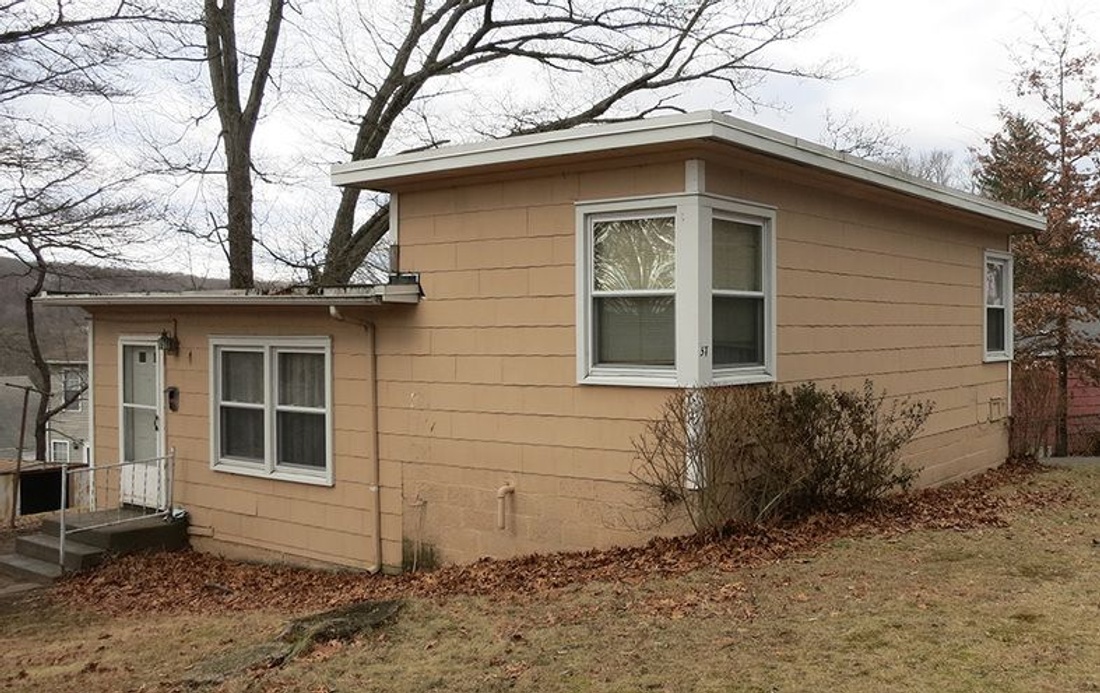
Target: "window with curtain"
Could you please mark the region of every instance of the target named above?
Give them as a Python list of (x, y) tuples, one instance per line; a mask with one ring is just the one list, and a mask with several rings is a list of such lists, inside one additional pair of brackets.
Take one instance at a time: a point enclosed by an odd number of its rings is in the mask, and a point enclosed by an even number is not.
[(215, 344), (217, 415), (216, 431), (218, 457), (215, 468), (285, 477), (324, 478), (331, 481), (329, 381), (329, 352), (328, 341), (295, 340), (269, 340), (265, 343), (246, 343), (236, 340)]

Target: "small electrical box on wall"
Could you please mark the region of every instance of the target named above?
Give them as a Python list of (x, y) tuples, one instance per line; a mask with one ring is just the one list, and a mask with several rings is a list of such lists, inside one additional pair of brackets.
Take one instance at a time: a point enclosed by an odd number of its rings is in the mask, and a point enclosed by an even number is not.
[(1005, 398), (1001, 397), (995, 397), (989, 399), (989, 421), (997, 421), (1003, 419), (1007, 416), (1007, 407)]
[(166, 388), (167, 405), (170, 412), (177, 412), (179, 408), (180, 392), (178, 387), (174, 386)]

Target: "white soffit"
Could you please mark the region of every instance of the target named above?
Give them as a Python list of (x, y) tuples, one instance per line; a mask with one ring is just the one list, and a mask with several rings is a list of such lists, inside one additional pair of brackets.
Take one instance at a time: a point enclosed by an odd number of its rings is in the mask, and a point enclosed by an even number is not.
[(425, 175), (466, 172), (475, 169), (523, 162), (695, 141), (713, 141), (753, 151), (902, 193), (1034, 230), (1045, 229), (1044, 217), (990, 200), (928, 182), (875, 163), (849, 155), (714, 111), (699, 112), (522, 136), (339, 164), (332, 167), (331, 178), (334, 185), (386, 190), (400, 182), (407, 182)]

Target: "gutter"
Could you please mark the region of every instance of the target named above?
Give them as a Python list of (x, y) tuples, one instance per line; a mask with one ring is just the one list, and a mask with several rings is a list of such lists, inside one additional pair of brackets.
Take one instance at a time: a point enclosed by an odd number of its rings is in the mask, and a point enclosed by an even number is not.
[(373, 507), (371, 526), (374, 561), (367, 569), (371, 574), (378, 574), (383, 568), (382, 522), (380, 484), (380, 444), (376, 334), (377, 326), (370, 320), (353, 320), (343, 315), (338, 306), (328, 305), (329, 316), (334, 320), (362, 326), (367, 332), (371, 374), (372, 454), (371, 474), (367, 484), (372, 495)]

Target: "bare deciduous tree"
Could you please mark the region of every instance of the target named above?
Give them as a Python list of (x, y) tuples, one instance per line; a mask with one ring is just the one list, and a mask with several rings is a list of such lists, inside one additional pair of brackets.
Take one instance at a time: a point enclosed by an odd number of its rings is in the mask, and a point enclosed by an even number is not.
[(852, 110), (840, 115), (826, 110), (822, 135), (822, 143), (840, 152), (879, 163), (899, 172), (943, 186), (965, 189), (969, 186), (969, 178), (952, 151), (944, 149), (914, 152), (911, 148), (901, 142), (904, 132), (883, 121), (864, 121)]
[(35, 110), (20, 110), (21, 102), (32, 98), (83, 97), (110, 97), (123, 94), (110, 72), (125, 55), (124, 45), (108, 31), (112, 27), (146, 18), (145, 9), (131, 0), (122, 0), (104, 10), (99, 3), (84, 3), (60, 0), (52, 4), (15, 0), (0, 6), (5, 13), (0, 21), (0, 251), (20, 261), (31, 281), (24, 297), (28, 346), (40, 395), (35, 420), (35, 447), (37, 459), (45, 459), (47, 421), (72, 402), (52, 402), (49, 366), (38, 337), (33, 299), (42, 292), (47, 275), (56, 271), (61, 260), (116, 260), (146, 216), (147, 204), (128, 193), (134, 178), (111, 172), (86, 151), (89, 133), (59, 126)]
[[(420, 113), (424, 104), (462, 86), (457, 81), (503, 64), (536, 66), (546, 77), (543, 87), (564, 79), (585, 85), (565, 95), (504, 109), (480, 131), (493, 136), (551, 131), (594, 122), (613, 122), (678, 110), (675, 97), (696, 85), (706, 85), (726, 98), (752, 102), (752, 87), (769, 74), (821, 78), (825, 70), (771, 63), (768, 48), (804, 35), (841, 10), (844, 0), (697, 0), (689, 2), (598, 0), (578, 4), (564, 0), (418, 0), (409, 4), (329, 2), (335, 18), (324, 35), (313, 34), (317, 63), (327, 69), (331, 110), (354, 129), (344, 156), (363, 160), (400, 149), (398, 131), (421, 118), (419, 148), (440, 144), (431, 133), (431, 118)], [(266, 92), (278, 74), (278, 44), (287, 27), (288, 0), (264, 0), (263, 30), (242, 38), (237, 0), (204, 0), (205, 50), (214, 108), (219, 118), (223, 168), (209, 168), (226, 179), (226, 236), (232, 285), (251, 287), (255, 218), (251, 178), (258, 174), (252, 147)], [(342, 189), (321, 253), (301, 264), (314, 284), (329, 285), (348, 282), (389, 227), (385, 199), (361, 209), (359, 189)], [(258, 4), (249, 8), (258, 19)]]

